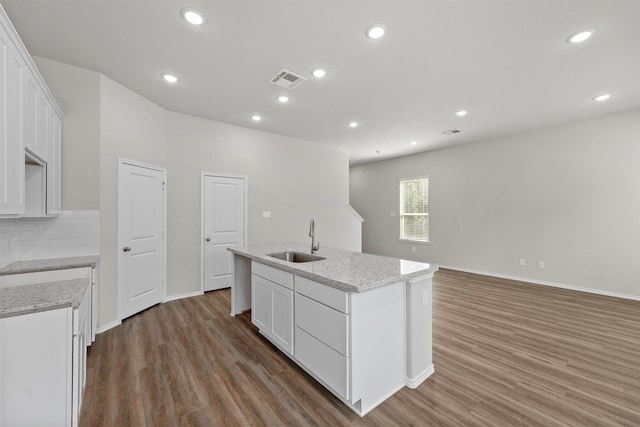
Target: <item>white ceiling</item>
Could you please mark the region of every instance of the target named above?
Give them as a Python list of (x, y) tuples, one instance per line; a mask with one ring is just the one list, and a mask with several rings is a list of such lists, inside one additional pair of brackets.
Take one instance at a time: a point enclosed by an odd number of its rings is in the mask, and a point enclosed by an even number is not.
[[(524, 131), (545, 126), (640, 107), (640, 0), (369, 0), (1, 0), (3, 5), (31, 54), (100, 72), (169, 110), (348, 149), (352, 163), (367, 162)], [(267, 81), (282, 68), (304, 75), (309, 80), (292, 91), (272, 85)], [(202, 10), (208, 19), (204, 27), (193, 27), (182, 20), (179, 13), (184, 6)], [(589, 27), (597, 27), (596, 35), (583, 44), (571, 45), (564, 41), (571, 33)], [(372, 23), (385, 23), (389, 33), (381, 40), (371, 40), (364, 36), (365, 29)], [(170, 86), (159, 78), (164, 71), (176, 74), (181, 81)], [(310, 76), (311, 69), (324, 66), (329, 74), (320, 81)], [(592, 101), (593, 96), (611, 92), (612, 98), (605, 102)], [(450, 137), (439, 132), (458, 127), (464, 132)], [(291, 101), (283, 106), (275, 98), (286, 93)], [(259, 124), (249, 119), (255, 112), (265, 117)], [(454, 113), (461, 108), (470, 112), (462, 119)], [(355, 130), (346, 125), (353, 119), (361, 123)]]

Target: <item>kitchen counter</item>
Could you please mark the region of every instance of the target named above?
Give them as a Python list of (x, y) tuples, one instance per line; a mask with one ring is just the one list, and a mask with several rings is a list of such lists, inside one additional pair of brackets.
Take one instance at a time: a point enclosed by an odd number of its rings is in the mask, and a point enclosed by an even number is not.
[(0, 288), (0, 318), (32, 313), (33, 312), (50, 310), (69, 307), (73, 308), (77, 308), (81, 302), (90, 285), (87, 279), (73, 279), (71, 280), (66, 280), (28, 285), (23, 285)]
[(287, 251), (310, 252), (310, 245), (297, 242), (278, 242), (264, 244), (250, 245), (246, 248), (228, 248), (231, 252), (248, 258), (260, 263), (284, 270), (338, 289), (351, 292), (363, 292), (398, 282), (410, 280), (421, 276), (433, 274), (439, 268), (432, 264), (399, 259), (369, 254), (353, 252), (330, 248), (322, 248), (314, 254), (327, 258), (323, 260), (303, 263), (292, 263), (268, 256), (267, 254)]
[(46, 259), (22, 261), (18, 261), (8, 265), (0, 269), (0, 276), (5, 275), (19, 274), (36, 272), (60, 270), (87, 267), (96, 267), (99, 257), (98, 255), (92, 255), (88, 256), (82, 256)]

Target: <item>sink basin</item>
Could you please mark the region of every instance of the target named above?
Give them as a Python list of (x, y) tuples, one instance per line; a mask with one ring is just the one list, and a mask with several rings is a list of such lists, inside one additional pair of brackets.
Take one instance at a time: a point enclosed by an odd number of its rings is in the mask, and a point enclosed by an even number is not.
[(289, 262), (298, 263), (302, 263), (309, 262), (318, 261), (326, 259), (326, 258), (319, 256), (300, 252), (292, 251), (288, 251), (282, 252), (268, 254), (266, 255), (272, 257)]

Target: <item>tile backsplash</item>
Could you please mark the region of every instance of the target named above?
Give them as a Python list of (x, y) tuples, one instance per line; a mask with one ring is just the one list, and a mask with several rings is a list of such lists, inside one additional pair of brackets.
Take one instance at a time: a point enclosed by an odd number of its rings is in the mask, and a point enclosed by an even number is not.
[(99, 254), (99, 210), (89, 211), (64, 211), (57, 217), (8, 219), (0, 220), (0, 268), (16, 261)]

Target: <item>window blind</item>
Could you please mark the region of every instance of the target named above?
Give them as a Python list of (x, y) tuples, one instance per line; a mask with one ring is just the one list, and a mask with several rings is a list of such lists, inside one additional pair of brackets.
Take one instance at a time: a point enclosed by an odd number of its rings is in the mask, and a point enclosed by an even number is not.
[(425, 242), (429, 241), (429, 181), (427, 177), (421, 178), (406, 179), (400, 181), (400, 238), (403, 239)]

